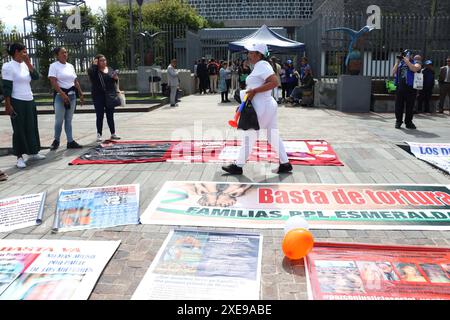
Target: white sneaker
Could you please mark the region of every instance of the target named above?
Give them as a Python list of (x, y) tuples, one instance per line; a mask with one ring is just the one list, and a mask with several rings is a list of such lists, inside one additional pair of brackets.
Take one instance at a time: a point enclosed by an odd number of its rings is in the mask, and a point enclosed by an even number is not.
[(102, 140), (102, 135), (98, 133), (97, 134), (97, 142), (101, 142)]
[(17, 164), (15, 165), (19, 168), (26, 168), (26, 164), (23, 158), (21, 157), (17, 159)]
[(115, 134), (112, 134), (110, 138), (112, 140), (120, 140), (121, 138)]
[(44, 155), (37, 153), (38, 154), (29, 155), (28, 160), (32, 160), (33, 161), (38, 160), (42, 160), (46, 158), (45, 155)]

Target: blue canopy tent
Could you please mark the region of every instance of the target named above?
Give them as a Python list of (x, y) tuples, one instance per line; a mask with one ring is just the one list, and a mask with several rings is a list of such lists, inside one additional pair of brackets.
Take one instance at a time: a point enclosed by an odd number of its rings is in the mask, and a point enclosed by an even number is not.
[(248, 44), (259, 43), (263, 43), (267, 44), (270, 52), (273, 53), (282, 53), (293, 52), (298, 53), (303, 52), (305, 48), (305, 44), (284, 37), (276, 33), (264, 24), (259, 30), (248, 36), (236, 41), (230, 42), (228, 47), (231, 52), (237, 52), (247, 50), (243, 47)]

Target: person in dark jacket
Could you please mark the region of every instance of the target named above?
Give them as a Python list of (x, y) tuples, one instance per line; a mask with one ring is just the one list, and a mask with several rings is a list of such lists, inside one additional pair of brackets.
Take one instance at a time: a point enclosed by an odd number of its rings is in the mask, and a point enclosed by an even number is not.
[(303, 96), (303, 92), (306, 91), (311, 91), (314, 86), (314, 80), (312, 75), (311, 68), (308, 66), (303, 69), (303, 78), (300, 79), (300, 83), (301, 85), (294, 88), (289, 98), (288, 99), (289, 102), (298, 104), (302, 98)]
[(114, 107), (107, 106), (106, 99), (106, 93), (111, 92), (117, 92), (116, 84), (119, 78), (116, 71), (107, 66), (107, 61), (105, 55), (100, 54), (95, 57), (91, 67), (88, 69), (88, 73), (91, 83), (91, 89), (92, 97), (96, 113), (97, 142), (102, 141), (102, 133), (104, 114), (106, 113), (107, 122), (110, 130), (111, 135), (110, 140), (118, 140), (121, 138), (116, 135), (114, 119)]
[(199, 79), (199, 90), (200, 94), (205, 93), (203, 94), (207, 94), (208, 84), (208, 72), (207, 68), (206, 59), (202, 58), (200, 63), (197, 66), (197, 76)]
[(435, 76), (433, 68), (433, 64), (431, 60), (428, 60), (424, 62), (425, 67), (422, 71), (423, 75), (423, 89), (419, 91), (418, 96), (418, 112), (430, 113), (430, 104), (432, 93), (435, 83)]

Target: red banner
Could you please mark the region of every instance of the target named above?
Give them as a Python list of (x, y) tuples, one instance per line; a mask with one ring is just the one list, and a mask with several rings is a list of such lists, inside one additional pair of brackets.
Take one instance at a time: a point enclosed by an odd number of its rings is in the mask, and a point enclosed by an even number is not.
[[(240, 146), (240, 141), (236, 140), (224, 141), (209, 141), (108, 141), (95, 148), (89, 150), (84, 154), (70, 163), (71, 165), (90, 164), (103, 164), (153, 162), (186, 162), (227, 163), (237, 159)], [(305, 165), (342, 166), (342, 165), (333, 149), (326, 141), (320, 140), (286, 140), (285, 145), (288, 156), (292, 164)], [(279, 163), (278, 155), (271, 149), (270, 145), (263, 141), (258, 141), (249, 159), (250, 162), (268, 162)]]
[(306, 262), (309, 298), (319, 300), (450, 300), (450, 248), (391, 246), (385, 246), (354, 244), (316, 243), (311, 253), (307, 255)]

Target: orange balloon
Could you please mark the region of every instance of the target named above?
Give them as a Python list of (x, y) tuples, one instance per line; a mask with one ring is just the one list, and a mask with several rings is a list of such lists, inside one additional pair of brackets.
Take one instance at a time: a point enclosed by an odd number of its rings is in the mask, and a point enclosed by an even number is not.
[(296, 260), (300, 259), (304, 257), (312, 250), (314, 243), (314, 239), (312, 234), (307, 230), (302, 228), (298, 228), (289, 231), (284, 237), (282, 245), (282, 249), (284, 253), (289, 259)]

